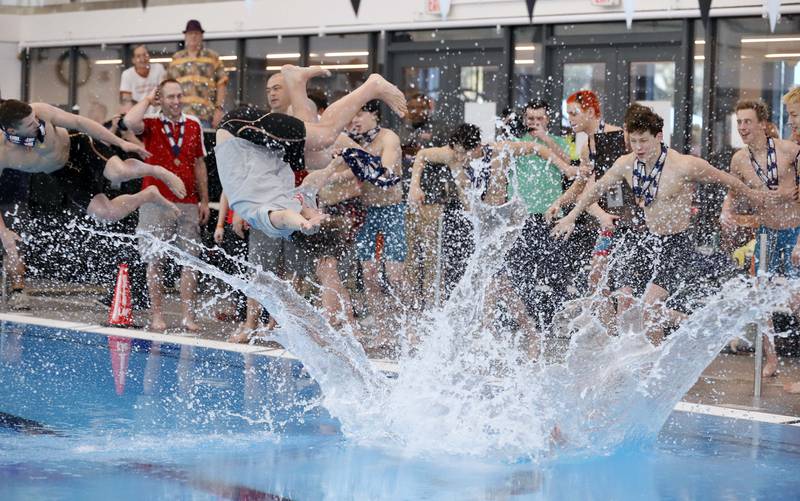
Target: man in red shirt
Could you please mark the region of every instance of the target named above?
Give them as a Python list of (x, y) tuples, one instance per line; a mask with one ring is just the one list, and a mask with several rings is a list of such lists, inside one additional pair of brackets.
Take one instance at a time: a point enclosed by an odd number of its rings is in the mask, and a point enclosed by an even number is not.
[[(156, 207), (140, 210), (138, 230), (148, 232), (160, 240), (169, 241), (178, 248), (196, 257), (200, 247), (200, 226), (206, 224), (209, 217), (207, 172), (204, 158), (206, 154), (203, 141), (202, 126), (196, 117), (184, 114), (182, 110), (182, 87), (176, 80), (167, 79), (160, 84), (157, 90), (138, 103), (125, 117), (125, 123), (143, 142), (147, 151), (151, 153), (150, 162), (164, 167), (180, 177), (186, 187), (186, 197), (179, 199), (171, 194), (164, 184), (152, 177), (144, 177), (143, 189), (153, 185), (180, 209), (177, 215)], [(167, 328), (162, 309), (164, 291), (161, 260), (156, 259), (148, 263), (147, 276), (148, 288), (151, 298), (151, 330), (162, 331)], [(181, 272), (180, 291), (183, 314), (183, 327), (190, 331), (198, 331), (193, 305), (196, 292), (196, 274), (185, 266)], [(160, 100), (161, 112), (157, 117), (144, 117), (147, 108)]]

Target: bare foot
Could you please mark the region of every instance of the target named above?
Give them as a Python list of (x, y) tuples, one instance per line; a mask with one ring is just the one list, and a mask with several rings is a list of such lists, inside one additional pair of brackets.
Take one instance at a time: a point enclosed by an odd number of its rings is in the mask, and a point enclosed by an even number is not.
[(154, 166), (154, 177), (155, 177), (165, 183), (172, 193), (174, 193), (177, 198), (183, 199), (186, 195), (186, 188), (184, 182), (175, 174), (160, 166)]
[(300, 224), (300, 230), (303, 234), (310, 235), (316, 233), (319, 229), (321, 223), (329, 219), (329, 215), (322, 213), (317, 214), (313, 215), (306, 221)]
[(164, 332), (167, 326), (162, 316), (158, 315), (153, 315), (151, 318), (149, 329), (155, 332)]
[(777, 357), (773, 358), (768, 357), (765, 364), (762, 369), (762, 377), (773, 377), (777, 375), (778, 370), (778, 361)]
[(255, 332), (255, 330), (245, 326), (246, 325), (242, 325), (230, 336), (227, 338), (227, 342), (234, 343), (248, 343)]
[(145, 194), (146, 203), (153, 203), (161, 206), (171, 211), (173, 216), (176, 217), (180, 215), (180, 209), (173, 203), (163, 197), (156, 186), (152, 185), (141, 192)]
[(281, 66), (281, 74), (284, 76), (287, 86), (289, 86), (296, 83), (304, 86), (310, 79), (317, 77), (329, 77), (331, 72), (318, 66), (305, 67), (301, 67), (289, 64)]
[(788, 382), (784, 384), (784, 391), (791, 394), (800, 394), (800, 382), (796, 382), (792, 383)]
[(183, 329), (189, 332), (194, 333), (198, 333), (201, 327), (197, 323), (194, 318), (184, 317), (181, 323)]
[(380, 74), (371, 74), (366, 83), (376, 86), (376, 97), (389, 106), (396, 114), (402, 118), (407, 112), (407, 108), (406, 99), (403, 93), (394, 85), (387, 81)]

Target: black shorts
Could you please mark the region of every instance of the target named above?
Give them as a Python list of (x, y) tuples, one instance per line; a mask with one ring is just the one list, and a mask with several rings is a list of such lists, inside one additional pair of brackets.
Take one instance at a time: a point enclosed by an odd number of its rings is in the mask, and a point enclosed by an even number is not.
[(50, 174), (64, 190), (65, 194), (69, 201), (85, 211), (93, 197), (105, 191), (109, 183), (103, 174), (108, 160), (115, 156), (122, 156), (115, 149), (82, 133), (72, 132), (70, 136), (70, 144), (69, 159), (63, 168)]
[(319, 231), (313, 235), (298, 237), (298, 231), (293, 234), (293, 239), (301, 238), (305, 241), (307, 249), (314, 260), (326, 257), (330, 257), (340, 260), (344, 259), (349, 249), (354, 246), (355, 231), (363, 220), (364, 209), (359, 198), (354, 198), (343, 201), (331, 206), (325, 207), (324, 212), (330, 216), (320, 227)]
[(272, 149), (281, 149), (284, 153), (283, 160), (295, 171), (304, 170), (304, 152), (306, 136), (306, 129), (303, 121), (285, 114), (267, 112), (261, 109), (247, 106), (238, 108), (226, 114), (218, 127), (229, 132), (235, 136)]

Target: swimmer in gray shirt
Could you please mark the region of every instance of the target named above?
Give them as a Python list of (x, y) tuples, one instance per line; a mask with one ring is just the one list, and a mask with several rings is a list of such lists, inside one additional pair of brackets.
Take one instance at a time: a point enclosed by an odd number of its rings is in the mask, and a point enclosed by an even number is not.
[[(322, 169), (309, 173), (301, 185), (295, 188), (293, 171), (303, 170), (309, 157), (316, 157), (335, 144), (341, 132), (368, 101), (375, 99), (381, 100), (402, 117), (406, 111), (405, 97), (400, 90), (377, 74), (373, 74), (359, 87), (327, 108), (317, 122), (305, 121), (284, 114), (270, 113), (250, 107), (234, 110), (224, 117), (217, 132), (217, 145), (215, 149), (220, 180), (232, 208), (253, 227), (271, 236), (288, 238), (295, 230), (308, 234), (316, 232), (326, 216), (315, 207), (316, 192), (333, 178), (338, 158)], [(303, 68), (287, 65), (282, 70), (293, 103), (306, 100), (305, 83), (310, 76), (320, 72), (320, 68)]]

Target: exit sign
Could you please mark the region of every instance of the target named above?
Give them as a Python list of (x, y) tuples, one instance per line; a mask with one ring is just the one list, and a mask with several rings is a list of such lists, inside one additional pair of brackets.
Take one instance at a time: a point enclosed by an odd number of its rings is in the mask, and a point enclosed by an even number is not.
[(591, 0), (591, 4), (597, 6), (606, 7), (610, 7), (619, 6), (620, 4), (620, 0)]
[(425, 10), (427, 14), (445, 15), (449, 14), (449, 12), (451, 5), (451, 0), (425, 0)]

